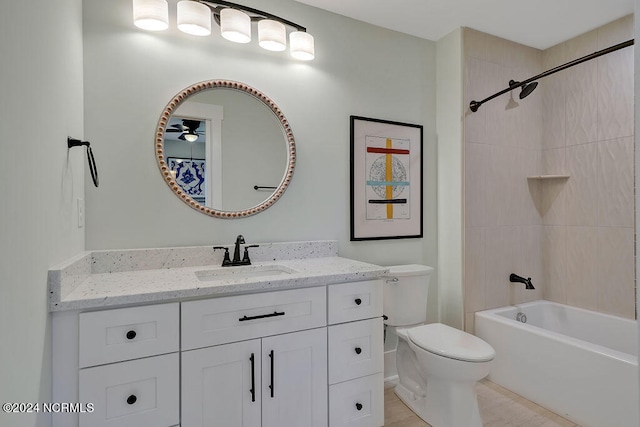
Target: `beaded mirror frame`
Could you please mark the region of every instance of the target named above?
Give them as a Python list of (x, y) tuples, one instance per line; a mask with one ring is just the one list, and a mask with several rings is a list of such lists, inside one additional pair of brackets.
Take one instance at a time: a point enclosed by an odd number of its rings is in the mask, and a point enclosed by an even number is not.
[[(271, 99), (256, 89), (243, 83), (227, 80), (208, 80), (191, 85), (178, 93), (165, 107), (158, 122), (154, 141), (156, 158), (162, 176), (169, 187), (181, 200), (192, 208), (211, 217), (226, 219), (234, 219), (248, 217), (259, 213), (272, 206), (283, 195), (291, 180), (294, 172), (296, 156), (295, 141), (291, 128), (284, 114)], [(261, 102), (269, 108), (280, 122), (287, 145), (287, 165), (286, 170), (280, 183), (271, 195), (261, 203), (243, 210), (231, 211), (226, 211), (207, 206), (196, 201), (183, 191), (171, 173), (164, 151), (164, 136), (170, 119), (180, 105), (189, 97), (203, 91), (216, 88), (229, 89), (240, 91), (250, 95)]]

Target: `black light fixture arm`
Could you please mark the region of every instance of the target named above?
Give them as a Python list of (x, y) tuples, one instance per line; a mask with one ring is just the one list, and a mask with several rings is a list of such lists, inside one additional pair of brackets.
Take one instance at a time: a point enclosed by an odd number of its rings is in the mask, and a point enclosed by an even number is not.
[(499, 96), (519, 87), (524, 86), (534, 81), (571, 67), (596, 58), (603, 55), (634, 45), (634, 39), (629, 40), (599, 51), (593, 53), (569, 62), (551, 69), (507, 88), (480, 101), (471, 100), (469, 107), (472, 112), (476, 112), (481, 105)]
[(220, 24), (220, 10), (226, 7), (234, 8), (255, 15), (259, 17), (251, 17), (253, 21), (263, 19), (269, 19), (277, 21), (283, 24), (296, 29), (298, 31), (306, 32), (306, 28), (300, 25), (272, 14), (260, 10), (234, 3), (221, 0), (212, 1), (202, 0), (196, 0), (200, 3), (204, 4), (212, 10), (215, 19), (218, 24)]

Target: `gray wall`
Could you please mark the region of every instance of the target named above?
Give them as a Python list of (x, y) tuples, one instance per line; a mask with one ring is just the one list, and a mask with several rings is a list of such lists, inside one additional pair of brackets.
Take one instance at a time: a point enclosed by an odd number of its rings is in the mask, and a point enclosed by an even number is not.
[[(638, 137), (640, 134), (640, 108), (635, 108), (635, 101), (634, 103), (634, 114), (635, 118), (634, 129), (634, 141), (636, 148), (638, 145)], [(635, 165), (635, 188), (640, 188), (640, 150), (635, 149), (634, 157)], [(635, 268), (636, 290), (640, 271), (640, 258), (637, 254), (640, 249), (640, 243), (636, 237), (635, 242)], [(640, 73), (634, 73), (634, 93), (635, 99), (640, 99)], [(640, 70), (640, 48), (638, 44), (634, 44), (634, 70)], [(640, 224), (640, 210), (637, 208), (638, 204), (638, 195), (637, 191), (634, 198), (635, 214), (635, 225)], [(640, 19), (634, 19), (634, 39), (640, 34)], [(640, 9), (640, 0), (635, 0), (635, 11), (636, 15)], [(636, 307), (640, 307), (640, 293), (636, 291)], [(640, 345), (640, 324), (638, 330), (638, 341)], [(638, 378), (640, 387), (640, 372), (639, 370)]]
[[(2, 162), (0, 169), (1, 194), (0, 215), (0, 402), (51, 402), (50, 324), (47, 301), (47, 270), (52, 266), (84, 250), (84, 229), (77, 228), (76, 199), (84, 195), (84, 151), (78, 147), (68, 152), (66, 146), (67, 135), (83, 138), (82, 55), (82, 9), (80, 0), (52, 1), (4, 1), (0, 3), (0, 104), (0, 146)], [(50, 426), (49, 416), (43, 414), (7, 414), (0, 411), (0, 426)]]
[[(249, 1), (247, 5), (268, 11), (306, 26), (316, 39), (316, 59), (309, 63), (296, 62), (285, 53), (266, 52), (253, 42), (248, 45), (230, 43), (220, 37), (216, 26), (212, 37), (198, 38), (181, 33), (174, 28), (162, 33), (141, 32), (132, 25), (130, 0), (86, 0), (84, 4), (85, 84), (85, 122), (87, 137), (95, 141), (103, 182), (99, 191), (87, 191), (87, 249), (131, 248), (218, 244), (233, 242), (236, 235), (243, 233), (248, 243), (325, 239), (338, 239), (340, 255), (385, 265), (412, 263), (436, 264), (435, 43), (379, 28), (287, 0)], [(193, 210), (179, 200), (162, 180), (155, 161), (153, 146), (154, 131), (158, 118), (166, 103), (182, 89), (194, 83), (209, 79), (231, 79), (251, 85), (272, 99), (284, 112), (293, 130), (297, 145), (297, 164), (292, 183), (284, 195), (275, 205), (259, 215), (239, 220), (213, 219)], [(425, 239), (349, 243), (349, 115), (357, 115), (424, 125), (424, 183)], [(171, 21), (175, 23), (175, 1), (170, 0)], [(113, 132), (123, 128), (119, 138), (112, 138)], [(437, 290), (430, 293), (435, 304)]]

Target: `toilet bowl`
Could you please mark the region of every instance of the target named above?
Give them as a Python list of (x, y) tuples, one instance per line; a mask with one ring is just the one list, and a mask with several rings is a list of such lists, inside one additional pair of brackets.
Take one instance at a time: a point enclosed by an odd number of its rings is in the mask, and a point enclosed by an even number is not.
[(482, 427), (482, 422), (477, 403), (475, 383), (488, 375), (495, 352), (491, 346), (482, 340), (472, 335), (443, 324), (435, 323), (406, 329), (396, 328), (399, 339), (396, 360), (399, 378), (395, 391), (399, 398), (419, 416), (433, 427)]
[[(395, 389), (396, 394), (417, 415), (434, 427), (482, 427), (482, 422), (478, 407), (475, 386), (476, 382), (488, 375), (496, 352), (488, 343), (473, 335), (441, 323), (423, 324), (426, 319), (426, 290), (432, 269), (427, 266), (390, 266), (390, 276), (385, 281), (384, 293), (385, 311), (387, 328), (395, 331), (399, 339), (396, 354), (396, 364), (399, 382)], [(416, 295), (424, 296), (422, 303), (416, 303)]]

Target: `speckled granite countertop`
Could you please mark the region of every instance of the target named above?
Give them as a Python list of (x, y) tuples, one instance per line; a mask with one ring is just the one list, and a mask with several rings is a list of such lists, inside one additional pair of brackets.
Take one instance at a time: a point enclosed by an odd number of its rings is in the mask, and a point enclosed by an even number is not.
[[(132, 304), (171, 301), (199, 297), (212, 297), (254, 292), (289, 289), (335, 283), (373, 279), (388, 273), (386, 268), (337, 256), (337, 241), (315, 241), (310, 242), (276, 243), (263, 244), (251, 250), (252, 266), (221, 268), (222, 255), (221, 251), (214, 252), (210, 246), (202, 247), (87, 252), (49, 270), (49, 281), (50, 311), (80, 310)], [(223, 277), (200, 280), (198, 276), (212, 272), (222, 273)], [(272, 271), (259, 271), (263, 269), (270, 270), (274, 266), (288, 271), (283, 274), (276, 274)], [(248, 270), (249, 275), (233, 278), (234, 271)]]

